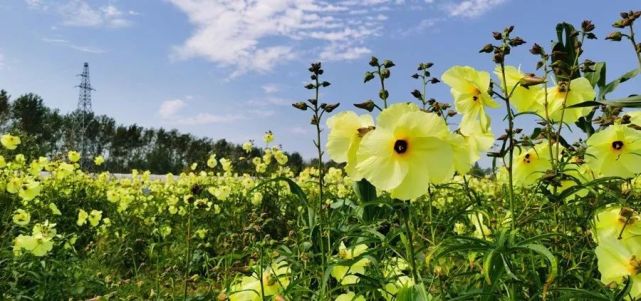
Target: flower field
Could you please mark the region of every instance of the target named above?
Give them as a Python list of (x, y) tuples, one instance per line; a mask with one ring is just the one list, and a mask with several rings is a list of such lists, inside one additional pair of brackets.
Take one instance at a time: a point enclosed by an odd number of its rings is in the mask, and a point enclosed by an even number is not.
[[(121, 178), (106, 171), (88, 172), (84, 160), (99, 171), (108, 153), (84, 158), (82, 152), (72, 150), (57, 158), (24, 156), (20, 133), (3, 133), (0, 164), (0, 300), (358, 300), (641, 300), (641, 121), (641, 96), (616, 98), (609, 95), (641, 72), (641, 45), (635, 41), (634, 26), (641, 11), (622, 12), (607, 40), (631, 43), (631, 71), (614, 78), (606, 78), (606, 63), (584, 59), (583, 45), (597, 38), (590, 20), (576, 27), (563, 22), (556, 27), (559, 36), (549, 48), (533, 43), (528, 51), (540, 61), (535, 67), (509, 61), (511, 52), (526, 51), (513, 26), (492, 34), (494, 40), (481, 49), (497, 66), (488, 72), (468, 66), (453, 66), (439, 76), (431, 74), (432, 63), (421, 63), (413, 77), (420, 87), (412, 92), (413, 101), (392, 101), (384, 85), (395, 65), (391, 60), (371, 59), (363, 81), (377, 87), (379, 99), (356, 104), (354, 108), (335, 113), (340, 104), (324, 103), (321, 90), (331, 86), (320, 63), (311, 64), (307, 89), (312, 98), (292, 105), (300, 114), (310, 114), (318, 157), (299, 174), (287, 167), (288, 155), (277, 145), (278, 133), (266, 132), (259, 156), (252, 155), (255, 142), (243, 144), (247, 156), (234, 160), (210, 154), (181, 173), (158, 176), (138, 169)], [(440, 83), (449, 87), (452, 100), (441, 102), (429, 98), (425, 87)], [(490, 119), (490, 109), (504, 112), (504, 121)], [(253, 168), (251, 173), (240, 173), (234, 168), (242, 163)], [(481, 159), (492, 162), (486, 172), (474, 164)]]

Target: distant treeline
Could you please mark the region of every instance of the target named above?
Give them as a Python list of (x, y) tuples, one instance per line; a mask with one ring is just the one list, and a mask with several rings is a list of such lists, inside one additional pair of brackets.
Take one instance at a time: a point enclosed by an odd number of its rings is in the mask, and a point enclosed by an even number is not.
[[(113, 172), (127, 173), (133, 169), (148, 170), (155, 174), (178, 173), (187, 169), (191, 163), (198, 162), (203, 166), (209, 155), (215, 153), (218, 159), (224, 157), (238, 163), (233, 168), (240, 173), (253, 171), (254, 167), (249, 160), (237, 160), (242, 157), (262, 156), (262, 150), (254, 147), (248, 155), (241, 146), (222, 139), (215, 141), (210, 138), (201, 138), (174, 130), (147, 128), (136, 125), (120, 125), (111, 117), (104, 115), (85, 114), (77, 112), (62, 114), (57, 110), (45, 106), (41, 97), (31, 93), (12, 99), (5, 90), (0, 90), (0, 128), (4, 134), (8, 132), (21, 136), (22, 142), (17, 151), (31, 159), (39, 156), (62, 157), (70, 150), (82, 151), (80, 144), (85, 146), (84, 152), (88, 155), (84, 158), (83, 167), (89, 170), (107, 170)], [(295, 172), (299, 172), (306, 165), (299, 152), (290, 154), (288, 164)], [(103, 166), (97, 168), (90, 162), (95, 155), (103, 155), (106, 160)]]

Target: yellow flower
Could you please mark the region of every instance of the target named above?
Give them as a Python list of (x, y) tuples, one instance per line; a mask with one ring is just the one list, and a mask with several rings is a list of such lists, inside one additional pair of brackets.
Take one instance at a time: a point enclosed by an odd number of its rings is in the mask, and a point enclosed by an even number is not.
[(252, 205), (257, 206), (261, 205), (263, 198), (263, 197), (262, 193), (258, 192), (254, 192), (252, 196), (252, 197), (251, 201)]
[(39, 195), (41, 191), (41, 187), (40, 182), (31, 180), (21, 184), (20, 188), (19, 193), (18, 193), (21, 198), (26, 201), (29, 201), (33, 199)]
[[(564, 105), (567, 107), (586, 101), (593, 100), (595, 97), (595, 93), (593, 88), (590, 83), (586, 78), (581, 77), (572, 80), (568, 86), (568, 82), (562, 82), (553, 87), (548, 88), (547, 103), (548, 101), (548, 113), (551, 120), (555, 122), (561, 122), (561, 115), (563, 115), (563, 123), (571, 123), (575, 122), (581, 117), (586, 115), (591, 111), (591, 107), (585, 107), (565, 109), (565, 113), (563, 113)], [(538, 112), (540, 115), (545, 117), (545, 108), (543, 107)]]
[(53, 215), (60, 215), (62, 214), (55, 203), (49, 203), (48, 207), (52, 212)]
[(395, 104), (381, 112), (377, 119), (377, 127), (364, 137), (358, 150), (356, 172), (361, 175), (378, 188), (390, 192), (393, 198), (408, 200), (416, 198), (425, 193), (430, 182), (435, 183), (443, 182), (451, 177), (454, 172), (454, 162), (452, 146), (450, 144), (451, 134), (443, 119), (435, 114), (421, 111), (413, 104)]
[[(355, 283), (359, 282), (359, 278), (356, 274), (365, 274), (365, 267), (369, 265), (370, 261), (368, 258), (362, 258), (350, 266), (335, 265), (332, 269), (330, 273), (332, 277), (333, 277), (343, 285), (355, 284)], [(339, 255), (338, 253), (339, 260), (350, 260), (360, 257), (368, 248), (368, 246), (364, 244), (360, 244), (348, 249), (342, 241), (339, 247)]]
[(89, 215), (88, 218), (89, 222), (92, 227), (96, 227), (102, 218), (102, 211), (94, 210), (92, 210)]
[(366, 301), (365, 297), (361, 295), (357, 295), (353, 292), (350, 292), (339, 295), (335, 300), (336, 301)]
[(357, 154), (360, 144), (362, 138), (369, 130), (373, 128), (374, 124), (372, 117), (368, 114), (364, 114), (359, 116), (354, 112), (348, 111), (339, 113), (329, 118), (326, 123), (329, 130), (326, 147), (329, 157), (337, 163), (342, 163), (347, 162), (345, 169), (352, 179), (357, 180), (362, 179), (356, 173), (355, 167), (357, 163)]
[(587, 164), (596, 172), (607, 177), (618, 177), (629, 178), (639, 173), (641, 164), (641, 132), (623, 125), (616, 124), (592, 135), (587, 141), (587, 148), (585, 158)]
[(97, 166), (101, 166), (105, 161), (104, 157), (101, 155), (94, 157), (94, 164)]
[(88, 216), (87, 212), (82, 209), (80, 209), (78, 213), (77, 225), (80, 226), (86, 224)]
[[(546, 140), (532, 147), (524, 147), (515, 149), (513, 161), (512, 165), (514, 169), (513, 176), (515, 184), (521, 186), (529, 186), (539, 182), (538, 181), (546, 172), (552, 168), (550, 158), (550, 145)], [(556, 152), (557, 144), (552, 144), (552, 151)]]
[(267, 131), (264, 135), (263, 139), (266, 144), (271, 144), (269, 143), (273, 142), (274, 138), (272, 131)]
[(489, 239), (492, 232), (484, 223), (484, 216), (482, 213), (478, 212), (474, 213), (468, 214), (468, 218), (472, 223), (474, 225), (475, 229), (474, 234), (473, 232), (474, 237), (481, 239)]
[(252, 141), (248, 141), (244, 143), (243, 142), (242, 148), (246, 153), (250, 153), (252, 151), (253, 147), (253, 143)]
[(598, 268), (601, 275), (601, 280), (604, 284), (608, 285), (612, 283), (622, 284), (625, 276), (631, 277), (632, 285), (630, 295), (635, 299), (641, 296), (641, 249), (638, 248), (632, 249), (621, 243), (615, 237), (607, 240), (602, 240), (596, 248), (595, 252), (598, 262)]
[(69, 151), (67, 155), (68, 158), (70, 162), (74, 163), (79, 161), (81, 159), (81, 155), (78, 152), (74, 151)]
[(232, 165), (232, 161), (228, 159), (224, 158), (221, 158), (219, 161), (224, 171), (228, 172), (231, 171)]
[(614, 206), (601, 211), (595, 216), (594, 229), (593, 233), (595, 241), (601, 245), (601, 241), (607, 241), (614, 239), (627, 246), (641, 250), (641, 217), (633, 209)]
[(453, 66), (442, 75), (443, 82), (450, 86), (452, 95), (455, 101), (455, 109), (464, 116), (462, 122), (464, 124), (470, 123), (475, 124), (479, 119), (484, 130), (488, 128), (490, 124), (490, 119), (488, 115), (485, 111), (485, 107), (497, 108), (498, 104), (492, 99), (488, 92), (490, 84), (490, 76), (488, 72), (478, 71), (468, 66)]
[(396, 296), (401, 289), (412, 287), (415, 283), (413, 279), (404, 275), (402, 275), (397, 277), (394, 281), (386, 283), (383, 289), (379, 290), (385, 299), (385, 300), (389, 301), (396, 300)]
[(190, 166), (190, 168), (192, 171), (197, 169), (198, 165), (198, 163), (192, 163)]
[(492, 146), (495, 140), (494, 135), (491, 128), (483, 129), (478, 122), (476, 126), (470, 126), (462, 127), (465, 125), (461, 124), (460, 133), (464, 138), (467, 149), (469, 153), (469, 160), (471, 164), (479, 160), (481, 156), (481, 154), (487, 152)]
[[(543, 108), (544, 89), (542, 85), (529, 86), (527, 88), (520, 85), (520, 80), (526, 76), (520, 70), (513, 66), (505, 66), (505, 73), (508, 93), (512, 93), (510, 98), (510, 102), (518, 112), (540, 112)], [(494, 72), (498, 78), (502, 88), (504, 84), (501, 71), (500, 66), (497, 66)]]
[(217, 166), (218, 162), (216, 158), (216, 154), (211, 154), (207, 161), (207, 166), (210, 168), (215, 168)]
[(18, 225), (22, 226), (26, 226), (30, 221), (31, 216), (28, 212), (22, 209), (17, 209), (13, 217), (13, 222)]
[(21, 143), (21, 139), (17, 136), (13, 136), (9, 134), (4, 134), (0, 139), (0, 143), (7, 149), (12, 150), (16, 149), (19, 144)]
[[(255, 272), (250, 276), (243, 276), (240, 282), (234, 285), (230, 289), (231, 292), (229, 296), (229, 301), (260, 301), (262, 300), (261, 296), (263, 295), (267, 297), (275, 295), (288, 287), (290, 283), (291, 271), (288, 264), (284, 261), (276, 262), (265, 268), (261, 278)], [(261, 290), (261, 279), (262, 281), (262, 293)]]

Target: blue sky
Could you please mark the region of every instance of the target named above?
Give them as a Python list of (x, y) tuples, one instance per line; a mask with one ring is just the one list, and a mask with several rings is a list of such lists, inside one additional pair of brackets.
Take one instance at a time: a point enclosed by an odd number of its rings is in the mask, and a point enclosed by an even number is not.
[[(494, 68), (489, 55), (479, 54), (478, 49), (492, 41), (491, 31), (501, 31), (506, 25), (516, 25), (515, 33), (529, 43), (516, 49), (508, 59), (508, 63), (521, 66), (525, 71), (534, 71), (535, 58), (527, 51), (534, 41), (548, 48), (555, 36), (554, 25), (563, 20), (578, 26), (583, 19), (593, 19), (599, 40), (586, 42), (584, 57), (596, 61), (607, 60), (610, 79), (637, 66), (629, 43), (614, 43), (601, 39), (613, 30), (610, 25), (622, 10), (638, 9), (629, 1), (566, 0), (562, 1), (474, 0), (350, 0), (331, 1), (309, 0), (113, 0), (3, 0), (0, 4), (0, 88), (6, 89), (14, 97), (30, 91), (41, 95), (49, 106), (68, 112), (75, 108), (78, 96), (77, 86), (83, 62), (90, 62), (92, 84), (96, 90), (93, 96), (94, 112), (114, 117), (119, 123), (178, 129), (196, 135), (241, 142), (251, 139), (261, 140), (264, 131), (273, 130), (277, 140), (287, 150), (300, 152), (308, 159), (313, 154), (312, 133), (308, 114), (294, 110), (289, 104), (312, 96), (302, 87), (308, 78), (307, 67), (312, 61), (323, 60), (326, 80), (333, 83), (321, 96), (321, 100), (342, 102), (340, 110), (353, 108), (351, 104), (376, 97), (378, 88), (373, 82), (362, 84), (362, 78), (371, 55), (392, 59), (396, 64), (389, 82), (390, 98), (394, 101), (413, 100), (410, 91), (418, 87), (418, 82), (410, 78), (419, 62), (434, 61), (433, 73), (439, 75), (451, 65), (467, 65), (490, 71)], [(429, 87), (428, 96), (450, 102), (449, 89), (443, 84)], [(623, 96), (636, 92), (640, 80), (634, 79), (612, 96)], [(497, 122), (493, 127), (496, 132), (500, 132), (503, 110), (494, 110), (491, 114)]]

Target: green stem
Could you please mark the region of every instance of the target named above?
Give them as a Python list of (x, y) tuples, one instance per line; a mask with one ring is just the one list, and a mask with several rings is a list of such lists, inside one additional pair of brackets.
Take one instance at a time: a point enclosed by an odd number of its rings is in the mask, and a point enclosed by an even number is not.
[(408, 241), (406, 248), (406, 252), (407, 252), (406, 256), (410, 258), (411, 268), (412, 266), (412, 275), (416, 283), (420, 283), (420, 280), (416, 265), (414, 247), (412, 232), (410, 227), (411, 211), (411, 202), (407, 200), (407, 214), (403, 217), (405, 226), (406, 234)]
[(637, 52), (637, 45), (635, 40), (635, 36), (632, 23), (629, 25), (630, 31), (629, 40), (630, 40), (633, 46), (633, 48), (635, 51), (636, 56), (639, 64), (639, 68), (641, 68), (641, 54), (638, 50)]
[(184, 279), (184, 296), (183, 300), (186, 300), (188, 291), (188, 281), (190, 272), (191, 258), (191, 235), (192, 217), (192, 213), (193, 209), (192, 204), (188, 204), (188, 208), (189, 210), (188, 214), (187, 235), (187, 244), (186, 265), (186, 269)]
[(513, 165), (514, 147), (514, 139), (513, 135), (514, 123), (514, 117), (511, 110), (510, 105), (510, 96), (508, 90), (505, 69), (505, 65), (503, 61), (500, 63), (506, 105), (508, 117), (508, 135), (509, 143), (508, 150), (509, 156), (508, 165), (509, 163), (508, 172), (508, 176), (509, 184), (508, 182), (509, 198), (509, 203), (511, 214), (512, 214), (511, 225), (512, 230), (516, 229), (515, 228), (515, 219), (516, 217), (514, 205)]

